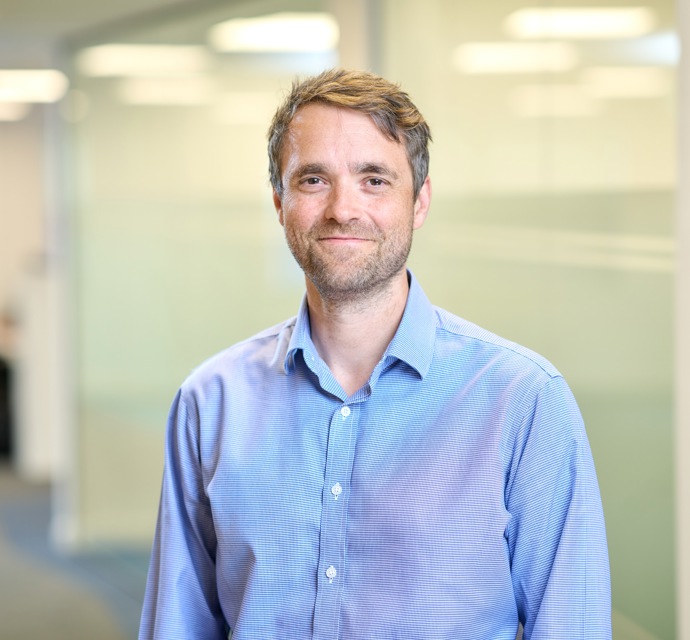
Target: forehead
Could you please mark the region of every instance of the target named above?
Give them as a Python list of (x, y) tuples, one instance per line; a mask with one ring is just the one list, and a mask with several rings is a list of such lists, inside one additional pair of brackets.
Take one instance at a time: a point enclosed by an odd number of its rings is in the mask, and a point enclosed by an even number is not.
[(312, 102), (297, 109), (290, 123), (289, 131), (294, 131), (314, 125), (318, 126), (326, 124), (340, 127), (344, 130), (354, 128), (377, 133), (384, 137), (369, 114), (356, 109), (318, 102)]
[(357, 154), (368, 160), (374, 159), (381, 161), (385, 159), (394, 163), (407, 160), (406, 149), (402, 143), (391, 139), (382, 133), (373, 120), (368, 114), (352, 109), (318, 103), (311, 103), (298, 109), (289, 126), (281, 159), (289, 162), (295, 156), (321, 154), (337, 156)]

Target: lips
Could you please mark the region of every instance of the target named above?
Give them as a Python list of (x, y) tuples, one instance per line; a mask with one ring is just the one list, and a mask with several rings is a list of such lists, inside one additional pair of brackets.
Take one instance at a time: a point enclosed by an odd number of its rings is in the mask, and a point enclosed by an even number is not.
[(317, 239), (323, 241), (369, 241), (374, 240), (371, 238), (355, 236), (324, 236)]

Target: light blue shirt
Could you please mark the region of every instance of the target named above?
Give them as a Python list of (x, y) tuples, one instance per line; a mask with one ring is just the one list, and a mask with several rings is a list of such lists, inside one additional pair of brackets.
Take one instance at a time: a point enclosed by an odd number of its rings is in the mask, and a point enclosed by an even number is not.
[(563, 378), (547, 360), (430, 304), (413, 276), (403, 321), (366, 385), (349, 398), (318, 354), (311, 339), (306, 301), (298, 316), (222, 352), (194, 371), (177, 393), (169, 418), (162, 493), (139, 639), (328, 640), (514, 640), (521, 620), (526, 640), (595, 640), (611, 638), (609, 568), (603, 515), (593, 461), (579, 410)]

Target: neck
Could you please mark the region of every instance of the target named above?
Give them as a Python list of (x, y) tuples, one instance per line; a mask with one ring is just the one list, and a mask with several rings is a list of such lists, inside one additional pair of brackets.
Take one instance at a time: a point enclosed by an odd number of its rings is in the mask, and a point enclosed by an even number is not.
[(307, 299), (309, 308), (312, 339), (320, 355), (349, 397), (366, 383), (396, 332), (404, 311), (409, 289), (406, 272), (404, 268), (385, 288), (364, 296), (333, 300), (323, 298), (307, 279)]

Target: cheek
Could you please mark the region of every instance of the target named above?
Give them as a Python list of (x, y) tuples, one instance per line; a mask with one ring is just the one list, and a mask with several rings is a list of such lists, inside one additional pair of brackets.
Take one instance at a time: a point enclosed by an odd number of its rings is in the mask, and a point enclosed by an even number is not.
[(398, 233), (407, 232), (415, 227), (416, 218), (414, 205), (406, 198), (398, 198), (387, 207), (386, 216), (378, 219), (379, 226), (389, 230), (389, 233)]
[(285, 209), (283, 215), (283, 222), (282, 222), (286, 235), (295, 243), (302, 244), (305, 238), (309, 233), (311, 226), (302, 214), (297, 212), (295, 209)]
[(310, 228), (318, 219), (320, 210), (315, 198), (301, 198), (292, 196), (291, 198), (284, 198), (281, 212), (282, 222), (283, 225), (288, 225), (293, 228), (305, 230)]

